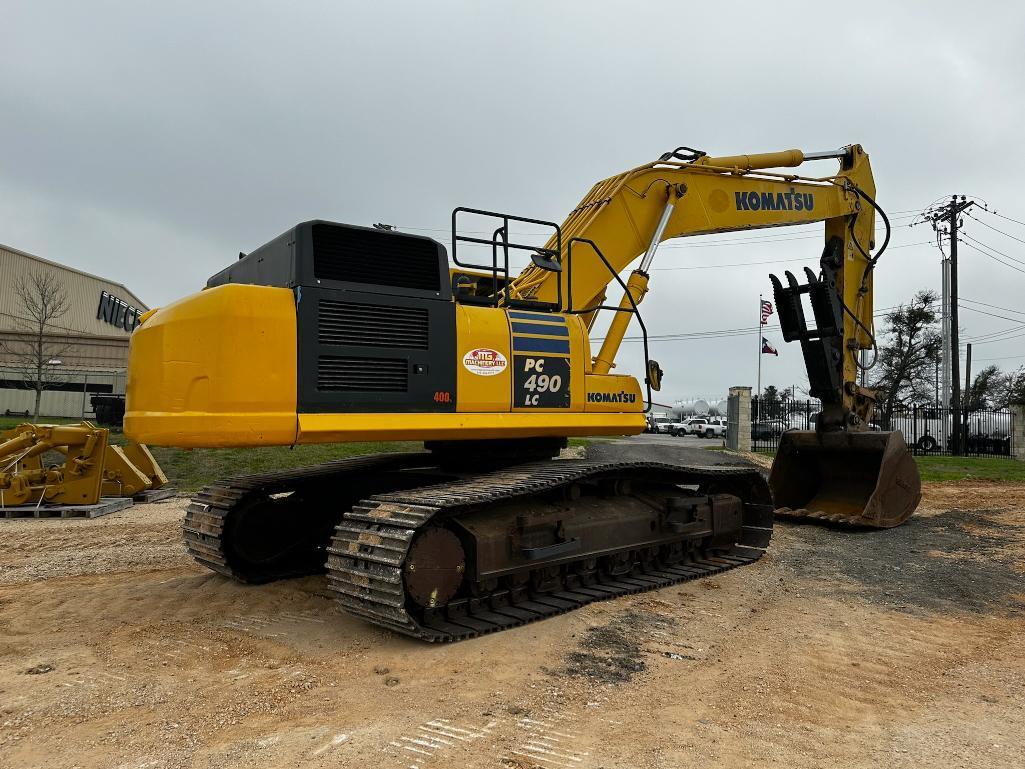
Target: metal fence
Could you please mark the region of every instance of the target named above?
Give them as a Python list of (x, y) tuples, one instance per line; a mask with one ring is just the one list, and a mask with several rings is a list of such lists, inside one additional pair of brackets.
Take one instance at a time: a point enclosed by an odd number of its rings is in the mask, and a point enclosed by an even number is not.
[[(906, 441), (916, 455), (952, 455), (955, 447), (954, 419), (953, 410), (929, 406), (912, 406), (897, 408), (889, 420), (879, 419), (879, 428), (890, 430), (900, 430), (904, 435)], [(962, 415), (959, 434), (961, 446), (958, 454), (966, 456), (1011, 456), (1013, 449), (1014, 413), (1006, 410), (974, 410)]]
[(752, 449), (756, 451), (775, 451), (782, 433), (789, 430), (815, 430), (816, 416), (821, 409), (821, 404), (818, 400), (770, 399), (753, 396), (751, 408), (751, 429)]
[[(121, 395), (125, 392), (126, 376), (124, 371), (71, 369), (61, 372), (59, 377), (53, 375), (42, 393), (40, 405), (40, 417), (55, 417), (92, 419), (97, 417), (92, 404), (93, 397), (103, 395)], [(22, 416), (27, 412), (31, 416), (35, 403), (35, 391), (24, 379), (23, 373), (19, 370), (0, 365), (0, 415)]]
[[(952, 455), (954, 451), (954, 421), (952, 409), (929, 406), (899, 406), (888, 419), (878, 414), (870, 427), (877, 430), (900, 430), (914, 455)], [(774, 451), (783, 432), (790, 430), (814, 430), (821, 404), (814, 400), (771, 400), (756, 397), (752, 399), (752, 421), (751, 426), (752, 448), (757, 451)], [(962, 415), (960, 426), (961, 445), (958, 454), (968, 456), (1013, 456), (1014, 412), (1007, 410), (975, 410)]]

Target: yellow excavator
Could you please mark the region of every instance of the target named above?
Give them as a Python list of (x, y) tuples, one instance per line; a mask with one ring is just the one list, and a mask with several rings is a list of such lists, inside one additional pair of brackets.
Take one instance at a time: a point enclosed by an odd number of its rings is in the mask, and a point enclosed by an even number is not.
[[(885, 528), (907, 519), (921, 499), (917, 469), (900, 433), (870, 430), (874, 393), (856, 384), (861, 351), (873, 348), (872, 289), (874, 268), (886, 244), (875, 250), (875, 189), (868, 157), (859, 145), (822, 153), (783, 152), (717, 157), (683, 147), (596, 184), (562, 224), (463, 207), (453, 211), (450, 251), (432, 238), (316, 220), (299, 224), (210, 278), (205, 290), (145, 315), (131, 339), (125, 432), (138, 442), (181, 447), (246, 447), (381, 440), (423, 441), (426, 451), (349, 458), (308, 468), (235, 477), (205, 487), (187, 508), (185, 542), (199, 563), (237, 580), (259, 582), (327, 570), (329, 586), (346, 612), (430, 642), (456, 640), (531, 622), (603, 598), (660, 587), (754, 562), (769, 544), (774, 513)], [(819, 271), (772, 281), (784, 338), (801, 343), (813, 395), (823, 402), (815, 431), (785, 434), (768, 480), (749, 468), (682, 467), (663, 462), (554, 459), (570, 437), (640, 434), (663, 371), (648, 355), (647, 334), (639, 309), (659, 244), (669, 238), (824, 222), (825, 240)], [(645, 382), (614, 371), (619, 348), (634, 318), (644, 338)], [(836, 174), (810, 178), (788, 170), (819, 159), (840, 161)], [(519, 241), (514, 231), (525, 226), (551, 234), (543, 248)], [(603, 312), (613, 314), (601, 346), (593, 352), (589, 336)], [(509, 257), (529, 255), (528, 268), (511, 275)], [(610, 286), (623, 292), (617, 304), (606, 300)], [(619, 273), (641, 257), (625, 281)]]

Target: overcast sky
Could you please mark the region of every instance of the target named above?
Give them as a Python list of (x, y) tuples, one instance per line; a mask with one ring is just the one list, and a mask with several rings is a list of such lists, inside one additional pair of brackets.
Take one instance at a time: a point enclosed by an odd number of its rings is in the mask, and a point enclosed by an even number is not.
[[(0, 89), (0, 242), (122, 282), (154, 307), (200, 289), (208, 276), (301, 220), (322, 218), (363, 225), (381, 221), (446, 241), (451, 208), (466, 205), (560, 221), (596, 180), (645, 162), (682, 143), (722, 155), (794, 148), (814, 151), (860, 142), (872, 156), (880, 203), (900, 226), (932, 201), (955, 192), (987, 200), (996, 211), (1024, 222), (1025, 6), (1017, 2), (828, 3), (526, 2), (192, 3), (5, 2)], [(774, 229), (768, 242), (745, 235), (714, 236), (660, 251), (644, 311), (652, 335), (749, 328), (746, 335), (658, 342), (652, 346), (668, 375), (661, 399), (723, 396), (730, 385), (755, 383), (757, 295), (770, 292), (767, 274), (779, 259), (778, 271), (816, 264), (822, 246), (811, 228), (798, 228), (790, 239)], [(1000, 319), (965, 309), (961, 324), (969, 338), (1025, 325), (1024, 304), (1025, 265), (1003, 258), (1022, 272), (963, 247), (960, 293)], [(905, 302), (918, 287), (940, 288), (939, 253), (928, 228), (899, 226), (876, 274), (876, 308)], [(967, 219), (966, 234), (1025, 263), (1025, 226), (981, 213), (979, 218), (1020, 241)], [(764, 358), (763, 383), (784, 386), (805, 381), (800, 349), (768, 331), (781, 356)], [(1013, 368), (1025, 362), (1025, 336), (976, 346), (972, 356)], [(622, 370), (641, 371), (639, 344), (621, 353)]]

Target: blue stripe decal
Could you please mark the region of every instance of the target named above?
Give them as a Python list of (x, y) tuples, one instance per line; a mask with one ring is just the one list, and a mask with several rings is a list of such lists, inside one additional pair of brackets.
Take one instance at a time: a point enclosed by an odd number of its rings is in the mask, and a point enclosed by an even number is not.
[(568, 337), (569, 334), (567, 326), (544, 325), (520, 322), (512, 322), (512, 329), (513, 333), (532, 334), (562, 337)]
[(570, 354), (569, 340), (534, 338), (513, 336), (513, 352), (545, 352)]
[(508, 311), (509, 318), (532, 321), (544, 321), (555, 322), (565, 324), (565, 316), (557, 314), (531, 313), (515, 311)]

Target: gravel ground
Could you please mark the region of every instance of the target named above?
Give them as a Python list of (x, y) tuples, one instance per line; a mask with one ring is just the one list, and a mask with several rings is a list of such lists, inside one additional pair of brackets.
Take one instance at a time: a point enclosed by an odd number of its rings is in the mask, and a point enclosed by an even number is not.
[[(236, 585), (191, 563), (179, 545), (184, 500), (141, 506), (97, 520), (0, 520), (0, 768), (144, 769), (254, 767), (572, 767), (583, 769), (764, 766), (809, 767), (1025, 767), (1025, 612), (1025, 485), (962, 482), (926, 485), (923, 507), (907, 525), (885, 532), (851, 532), (807, 525), (779, 524), (768, 555), (755, 565), (710, 578), (596, 604), (543, 622), (460, 644), (432, 646), (395, 636), (337, 612), (321, 577), (260, 586)], [(669, 445), (658, 456), (689, 462), (738, 461), (728, 455)], [(590, 450), (634, 457), (652, 450), (641, 440), (595, 445)]]

